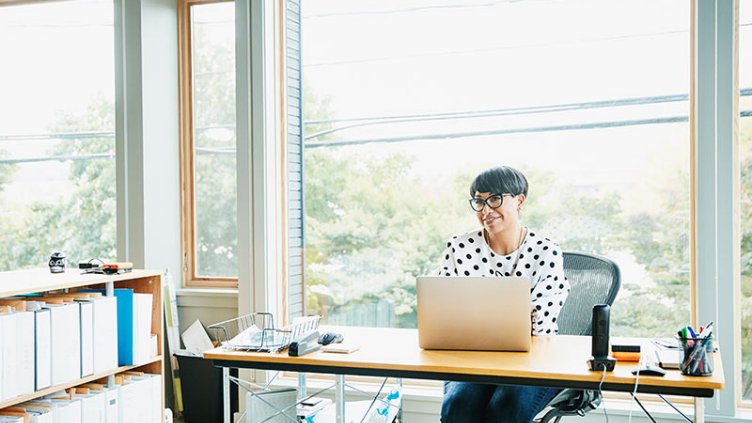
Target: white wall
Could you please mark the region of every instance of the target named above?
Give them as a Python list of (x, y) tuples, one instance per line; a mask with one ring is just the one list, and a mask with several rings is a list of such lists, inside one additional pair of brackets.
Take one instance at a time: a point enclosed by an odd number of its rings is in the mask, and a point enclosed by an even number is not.
[(237, 291), (214, 290), (185, 289), (177, 291), (177, 299), (179, 318), (179, 325), (181, 333), (187, 329), (195, 320), (199, 320), (206, 326), (226, 320), (234, 318), (238, 316), (238, 300)]

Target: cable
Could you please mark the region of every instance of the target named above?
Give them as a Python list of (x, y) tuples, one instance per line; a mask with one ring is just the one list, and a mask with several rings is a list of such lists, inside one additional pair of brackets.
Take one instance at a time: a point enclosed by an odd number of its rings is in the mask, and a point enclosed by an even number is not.
[(684, 418), (687, 422), (692, 423), (694, 422), (688, 417), (680, 410), (669, 401), (661, 394), (657, 394), (659, 398), (660, 398), (673, 409)]
[(602, 386), (604, 382), (606, 375), (607, 371), (607, 367), (605, 363), (603, 365), (602, 363), (603, 369), (603, 373), (602, 377), (598, 386), (598, 390), (601, 397), (601, 402), (603, 406), (603, 409), (606, 423), (608, 423), (609, 420), (606, 407), (605, 401), (605, 397), (603, 397)]
[[(636, 395), (639, 384), (640, 368), (639, 364), (642, 364), (638, 362), (638, 366), (636, 374), (636, 378), (634, 388), (631, 394), (633, 398), (637, 399), (636, 398)], [(630, 402), (630, 409), (629, 414), (628, 423), (631, 423), (632, 421), (633, 410), (634, 402)]]
[(89, 259), (87, 263), (92, 264), (97, 261), (100, 266), (104, 264), (104, 261), (99, 258), (95, 258), (97, 257)]
[(642, 404), (636, 396), (635, 395), (634, 399), (643, 411), (648, 418), (654, 423), (658, 423), (656, 421), (648, 411)]

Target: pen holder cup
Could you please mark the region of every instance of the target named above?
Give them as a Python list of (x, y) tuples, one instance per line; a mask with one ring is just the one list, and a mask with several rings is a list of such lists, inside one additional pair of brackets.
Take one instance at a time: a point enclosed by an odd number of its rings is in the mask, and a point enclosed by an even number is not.
[(683, 375), (696, 376), (707, 376), (712, 375), (714, 363), (714, 347), (712, 337), (706, 337), (697, 339), (689, 338), (677, 338), (681, 344), (680, 370)]

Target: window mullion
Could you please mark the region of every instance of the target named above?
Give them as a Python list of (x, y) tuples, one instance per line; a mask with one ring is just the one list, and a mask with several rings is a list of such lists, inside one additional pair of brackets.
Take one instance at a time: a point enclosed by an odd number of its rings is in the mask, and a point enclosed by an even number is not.
[(696, 269), (696, 325), (714, 320), (716, 327), (715, 336), (720, 343), (726, 386), (716, 397), (705, 401), (706, 414), (730, 416), (735, 415), (737, 384), (737, 337), (735, 317), (738, 306), (735, 293), (739, 283), (738, 262), (738, 207), (735, 195), (738, 191), (738, 166), (736, 162), (735, 110), (734, 102), (738, 92), (734, 52), (736, 36), (734, 21), (736, 2), (697, 2), (696, 28), (695, 93), (694, 105), (695, 109), (696, 187), (695, 251)]

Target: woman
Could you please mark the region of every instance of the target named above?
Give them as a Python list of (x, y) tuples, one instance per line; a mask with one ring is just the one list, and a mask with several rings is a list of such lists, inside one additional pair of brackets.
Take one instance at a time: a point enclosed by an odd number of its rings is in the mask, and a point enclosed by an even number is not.
[[(555, 335), (558, 331), (557, 318), (569, 292), (569, 285), (563, 272), (563, 260), (561, 250), (554, 241), (522, 225), (519, 219), (527, 198), (528, 182), (522, 173), (510, 167), (503, 166), (486, 170), (476, 177), (470, 187), (470, 204), (482, 228), (466, 234), (454, 237), (448, 242), (438, 274), (444, 276), (521, 276), (530, 278), (532, 306), (531, 314), (533, 335)], [(526, 386), (498, 385), (456, 382), (446, 382), (441, 418), (442, 423), (469, 422), (530, 422), (561, 389)]]

